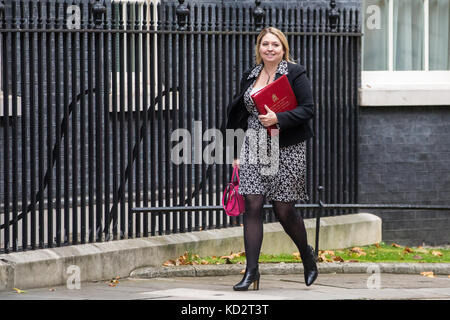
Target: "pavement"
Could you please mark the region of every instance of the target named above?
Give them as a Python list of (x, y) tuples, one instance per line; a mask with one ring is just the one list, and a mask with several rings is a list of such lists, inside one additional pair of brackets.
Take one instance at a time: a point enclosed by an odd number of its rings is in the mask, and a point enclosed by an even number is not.
[[(133, 272), (130, 277), (78, 283), (74, 281), (63, 286), (29, 289), (22, 293), (18, 293), (14, 290), (0, 291), (0, 300), (150, 300), (154, 301), (169, 300), (193, 301), (198, 300), (255, 300), (264, 301), (287, 300), (450, 300), (450, 264), (432, 264), (410, 263), (399, 264), (375, 263), (365, 264), (319, 263), (319, 276), (313, 285), (308, 287), (304, 284), (302, 264), (260, 264), (261, 277), (259, 291), (234, 292), (232, 286), (241, 280), (244, 265), (194, 266), (140, 268)], [(433, 277), (427, 277), (419, 273), (427, 270), (433, 272)]]

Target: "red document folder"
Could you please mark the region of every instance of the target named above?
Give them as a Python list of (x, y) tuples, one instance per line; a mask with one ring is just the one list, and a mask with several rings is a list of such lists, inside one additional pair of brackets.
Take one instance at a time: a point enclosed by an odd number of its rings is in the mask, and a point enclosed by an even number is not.
[[(266, 104), (268, 108), (276, 113), (281, 112), (292, 110), (297, 107), (297, 100), (288, 80), (286, 75), (282, 75), (282, 76), (270, 84), (261, 89), (253, 94), (251, 96), (259, 113), (263, 115), (267, 113), (264, 106)], [(272, 129), (277, 129), (276, 124), (266, 128), (271, 136), (276, 135), (272, 131)]]

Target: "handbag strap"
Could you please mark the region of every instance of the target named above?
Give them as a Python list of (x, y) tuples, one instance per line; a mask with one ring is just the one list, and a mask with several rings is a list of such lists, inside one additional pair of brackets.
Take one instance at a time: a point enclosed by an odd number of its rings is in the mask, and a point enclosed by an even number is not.
[(232, 175), (231, 182), (233, 182), (235, 178), (235, 175), (239, 184), (240, 181), (239, 176), (239, 170), (237, 166), (235, 167), (234, 167)]

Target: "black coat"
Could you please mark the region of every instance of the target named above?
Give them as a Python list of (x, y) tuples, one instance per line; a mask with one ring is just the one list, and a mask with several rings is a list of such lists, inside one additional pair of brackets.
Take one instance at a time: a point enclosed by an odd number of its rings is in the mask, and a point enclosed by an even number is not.
[[(279, 139), (280, 147), (292, 145), (303, 141), (313, 136), (313, 132), (308, 122), (314, 116), (314, 104), (310, 82), (306, 74), (306, 70), (303, 66), (294, 63), (288, 62), (288, 72), (287, 77), (297, 99), (298, 105), (294, 110), (277, 113), (279, 128)], [(243, 95), (255, 78), (246, 79), (255, 66), (253, 67), (245, 71), (242, 76), (240, 82), (240, 92), (234, 97), (232, 102), (227, 106), (227, 112), (226, 129), (240, 129), (247, 130), (247, 119), (250, 114), (247, 110), (244, 104)], [(275, 80), (279, 78), (282, 74), (276, 73)]]

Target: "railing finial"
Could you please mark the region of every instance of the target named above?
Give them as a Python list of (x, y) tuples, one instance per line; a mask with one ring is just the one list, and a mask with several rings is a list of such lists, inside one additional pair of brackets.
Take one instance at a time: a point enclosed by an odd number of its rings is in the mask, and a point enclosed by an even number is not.
[(331, 9), (328, 14), (328, 19), (330, 23), (330, 26), (332, 31), (336, 31), (339, 19), (340, 18), (338, 9), (336, 9), (336, 1), (334, 0), (330, 0), (330, 5)]
[(95, 4), (92, 7), (92, 12), (94, 19), (94, 21), (95, 25), (99, 26), (102, 23), (103, 19), (103, 14), (105, 14), (106, 10), (106, 8), (103, 2), (103, 0), (97, 0)]
[(182, 0), (179, 0), (179, 4), (176, 9), (177, 20), (178, 24), (178, 30), (182, 31), (186, 30), (187, 20), (187, 19), (189, 16), (190, 12), (188, 8), (184, 3), (186, 1)]
[(255, 0), (256, 7), (253, 13), (255, 24), (255, 30), (257, 31), (261, 31), (262, 29), (263, 24), (263, 20), (265, 16), (265, 12), (263, 8), (261, 8), (261, 1), (259, 0)]
[(4, 17), (4, 13), (5, 9), (4, 1), (0, 1), (0, 14), (2, 18)]

